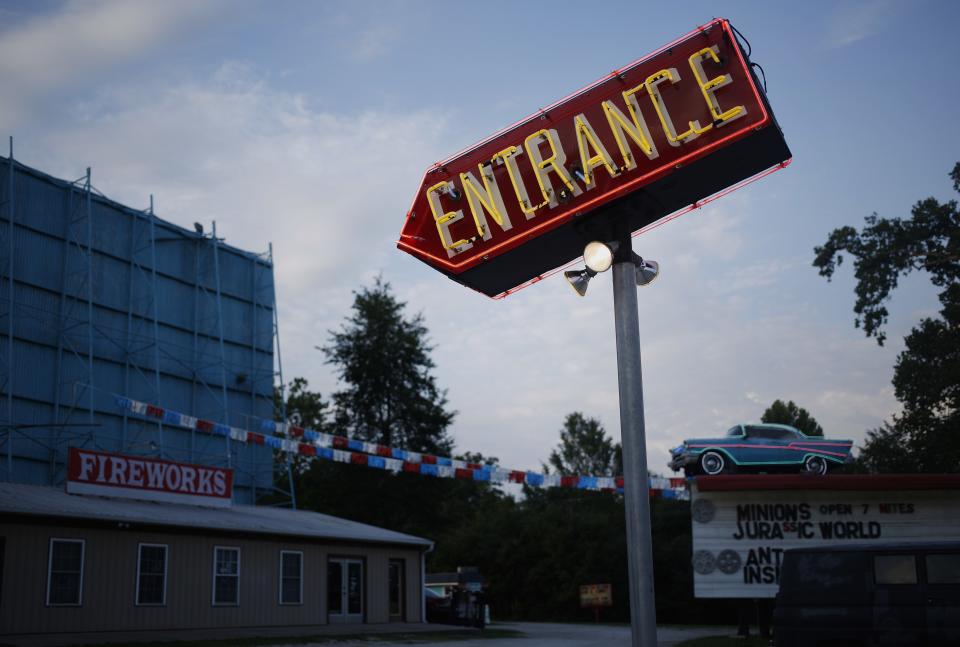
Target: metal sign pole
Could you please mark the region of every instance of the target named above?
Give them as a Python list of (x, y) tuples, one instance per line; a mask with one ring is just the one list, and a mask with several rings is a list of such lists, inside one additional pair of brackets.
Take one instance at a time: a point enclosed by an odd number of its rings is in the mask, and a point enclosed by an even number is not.
[(648, 479), (646, 454), (636, 273), (636, 268), (633, 262), (630, 234), (623, 235), (613, 263), (613, 287), (624, 477), (627, 553), (628, 561), (632, 647), (656, 647), (657, 639)]

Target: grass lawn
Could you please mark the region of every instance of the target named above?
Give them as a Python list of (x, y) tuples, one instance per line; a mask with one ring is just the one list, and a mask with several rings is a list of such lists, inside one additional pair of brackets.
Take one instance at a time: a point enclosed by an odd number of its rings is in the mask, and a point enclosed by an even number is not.
[(338, 635), (334, 636), (325, 635), (274, 637), (258, 637), (217, 640), (196, 640), (123, 643), (111, 642), (89, 647), (251, 647), (277, 645), (315, 644), (334, 645), (339, 643), (354, 642), (405, 644), (420, 644), (436, 642), (512, 638), (519, 638), (524, 636), (523, 632), (505, 629), (487, 629), (483, 631), (414, 632), (404, 633)]

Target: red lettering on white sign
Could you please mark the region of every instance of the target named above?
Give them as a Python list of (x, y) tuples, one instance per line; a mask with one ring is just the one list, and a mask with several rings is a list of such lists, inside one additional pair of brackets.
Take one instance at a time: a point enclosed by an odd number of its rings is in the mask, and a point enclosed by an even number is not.
[(229, 505), (232, 495), (233, 473), (230, 469), (208, 466), (186, 464), (166, 460), (142, 457), (127, 457), (115, 454), (71, 447), (68, 466), (67, 491), (71, 493), (133, 498), (172, 502), (225, 506)]

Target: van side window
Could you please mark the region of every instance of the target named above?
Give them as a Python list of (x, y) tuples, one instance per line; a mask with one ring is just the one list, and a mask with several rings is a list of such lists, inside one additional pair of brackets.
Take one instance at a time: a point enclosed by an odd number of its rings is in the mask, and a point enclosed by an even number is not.
[(902, 554), (900, 555), (878, 555), (874, 557), (875, 583), (880, 584), (917, 584), (918, 581), (915, 556), (911, 554)]
[(788, 582), (791, 588), (804, 591), (818, 591), (829, 590), (833, 592), (847, 591), (852, 592), (862, 590), (868, 585), (869, 569), (864, 555), (848, 552), (801, 553), (784, 562), (784, 570), (781, 576), (781, 583)]
[(928, 554), (926, 558), (927, 580), (929, 584), (960, 584), (960, 554)]

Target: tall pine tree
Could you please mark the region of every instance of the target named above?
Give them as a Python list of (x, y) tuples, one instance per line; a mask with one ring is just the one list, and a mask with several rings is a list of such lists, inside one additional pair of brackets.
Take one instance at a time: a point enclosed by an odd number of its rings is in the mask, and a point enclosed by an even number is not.
[(379, 276), (372, 286), (356, 291), (352, 311), (339, 331), (331, 331), (328, 345), (323, 348), (328, 363), (334, 365), (344, 388), (333, 394), (335, 432), (390, 446), (397, 446), (413, 451), (448, 454), (454, 445), (447, 431), (456, 413), (447, 410), (446, 392), (438, 388), (432, 372), (435, 366), (430, 356), (432, 349), (427, 340), (428, 331), (420, 314), (409, 317), (404, 314), (405, 304), (395, 298), (388, 283)]
[(588, 418), (578, 411), (567, 415), (560, 433), (561, 441), (557, 448), (552, 451), (549, 457), (549, 466), (561, 474), (577, 475), (614, 476), (622, 474), (622, 450), (620, 445), (607, 436), (602, 424), (596, 418)]

